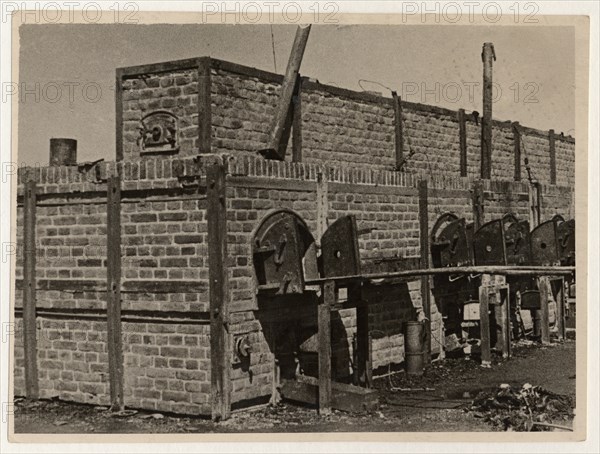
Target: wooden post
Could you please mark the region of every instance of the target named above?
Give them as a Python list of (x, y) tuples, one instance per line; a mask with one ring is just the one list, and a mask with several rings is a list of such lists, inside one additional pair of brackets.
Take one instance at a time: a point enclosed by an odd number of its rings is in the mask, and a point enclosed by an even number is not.
[(321, 170), (317, 175), (317, 240), (319, 244), (322, 236), (327, 229), (328, 225), (328, 179), (326, 174)]
[(36, 217), (37, 189), (35, 181), (28, 181), (25, 186), (24, 209), (24, 222), (23, 249), (24, 253), (23, 274), (23, 331), (24, 353), (24, 367), (26, 395), (28, 399), (39, 399), (37, 356), (37, 334), (36, 311)]
[(116, 146), (116, 160), (119, 161), (123, 160), (123, 99), (122, 72), (119, 68), (116, 70), (115, 93), (115, 122), (116, 128), (115, 132)]
[(502, 357), (506, 358), (510, 357), (511, 344), (510, 331), (509, 293), (507, 286), (496, 286), (495, 293), (496, 303), (494, 307), (495, 317), (497, 326), (500, 328), (500, 334), (498, 337), (497, 345), (502, 353)]
[(302, 79), (298, 76), (295, 93), (293, 98), (292, 143), (292, 162), (302, 162), (303, 157), (302, 154), (302, 100), (301, 102), (302, 94)]
[[(420, 264), (421, 268), (425, 269), (429, 268), (429, 234), (428, 201), (428, 183), (426, 179), (419, 182), (419, 220), (420, 242)], [(430, 284), (430, 278), (427, 274), (421, 277), (421, 295), (424, 314), (427, 319), (426, 328), (427, 339), (426, 345), (425, 364), (429, 363), (431, 358), (431, 307)]]
[(514, 181), (521, 181), (521, 133), (519, 127), (519, 122), (513, 122), (512, 126), (513, 132), (514, 159)]
[(270, 133), (267, 146), (263, 153), (267, 158), (285, 160), (285, 155), (287, 142), (283, 140), (286, 135), (286, 123), (288, 120), (290, 106), (298, 77), (300, 67), (310, 31), (312, 25), (298, 26), (282, 85), (278, 104), (269, 129)]
[(495, 60), (495, 53), (493, 43), (488, 42), (483, 44), (482, 59), (484, 65), (483, 74), (483, 109), (481, 141), (481, 179), (490, 179), (492, 166), (492, 94), (493, 82), (492, 78), (493, 72), (493, 60)]
[(271, 405), (275, 405), (279, 403), (282, 399), (280, 390), (281, 388), (281, 381), (280, 368), (279, 361), (273, 353), (272, 358), (273, 360), (272, 365), (273, 369), (272, 378), (272, 393), (271, 398), (269, 402)]
[(231, 366), (228, 315), (228, 295), (226, 262), (227, 252), (226, 197), (226, 182), (225, 167), (216, 161), (207, 167), (207, 191), (208, 249), (209, 288), (211, 327), (210, 346), (211, 358), (211, 385), (212, 419), (216, 421), (228, 419), (231, 409), (231, 394), (230, 371)]
[(549, 312), (548, 301), (549, 303), (549, 284), (547, 276), (539, 276), (538, 279), (538, 286), (540, 294), (541, 320), (541, 344), (549, 344), (550, 342)]
[(555, 185), (556, 183), (556, 161), (555, 138), (555, 133), (553, 129), (549, 129), (549, 141), (550, 163), (550, 184)]
[(349, 301), (356, 304), (356, 311), (357, 325), (356, 329), (357, 349), (357, 366), (358, 384), (363, 384), (369, 389), (372, 385), (372, 368), (370, 351), (369, 318), (369, 313), (368, 306), (362, 302), (362, 284), (359, 283), (348, 288), (348, 297)]
[(481, 281), (479, 289), (480, 319), (481, 354), (481, 365), (485, 367), (491, 367), (491, 355), (490, 332), (489, 307), (489, 288), (490, 276), (485, 274), (481, 276)]
[(458, 112), (459, 134), (460, 165), (460, 176), (465, 178), (468, 174), (467, 167), (467, 141), (466, 124), (465, 109), (459, 109)]
[(484, 222), (484, 205), (485, 201), (484, 196), (483, 185), (482, 181), (478, 180), (473, 183), (472, 195), (473, 213), (473, 217), (475, 230), (479, 229)]
[(199, 153), (206, 154), (211, 153), (212, 135), (211, 91), (211, 57), (205, 57), (200, 59), (198, 67), (198, 143)]
[(402, 101), (395, 91), (392, 92), (393, 98), (394, 110), (395, 118), (394, 116), (395, 139), (395, 166), (396, 170), (402, 170), (404, 162), (403, 152), (404, 148), (403, 131), (403, 126)]
[(566, 314), (565, 308), (566, 304), (565, 287), (565, 281), (564, 277), (557, 278), (555, 277), (551, 279), (554, 297), (557, 307), (556, 319), (558, 334), (558, 340), (563, 341), (566, 337), (566, 322), (565, 318)]
[(337, 291), (335, 281), (328, 281), (324, 283), (322, 294), (319, 300), (318, 311), (318, 332), (319, 350), (318, 357), (319, 365), (318, 369), (319, 381), (319, 414), (324, 415), (331, 414), (331, 401), (332, 395), (331, 382), (331, 307), (335, 304)]
[(529, 193), (530, 215), (530, 223), (531, 229), (539, 225), (541, 221), (541, 185), (537, 182), (532, 182), (529, 186)]
[(124, 408), (124, 385), (122, 339), (121, 310), (121, 222), (120, 216), (121, 208), (121, 180), (119, 176), (113, 176), (108, 179), (107, 184), (107, 336), (111, 409), (118, 412)]

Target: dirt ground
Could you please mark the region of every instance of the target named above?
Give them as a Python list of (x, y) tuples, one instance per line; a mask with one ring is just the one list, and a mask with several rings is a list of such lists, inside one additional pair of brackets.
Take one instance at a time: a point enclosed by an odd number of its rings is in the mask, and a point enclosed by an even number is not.
[[(330, 416), (319, 416), (315, 409), (286, 403), (273, 407), (268, 406), (236, 412), (229, 420), (218, 423), (205, 419), (140, 411), (128, 417), (115, 417), (105, 408), (61, 402), (56, 400), (31, 402), (22, 400), (15, 403), (14, 423), (15, 433), (215, 433), (248, 432), (393, 432), (429, 431), (442, 432), (503, 430), (487, 422), (476, 412), (467, 410), (479, 392), (491, 392), (503, 384), (508, 384), (517, 389), (526, 383), (575, 399), (575, 342), (569, 339), (566, 343), (543, 347), (536, 345), (521, 345), (516, 347), (510, 360), (495, 362), (491, 368), (482, 368), (477, 361), (463, 358), (434, 362), (426, 371), (423, 377), (410, 377), (403, 373), (377, 379), (375, 385), (380, 395), (380, 407), (378, 411), (365, 414), (351, 414), (334, 410)], [(428, 388), (426, 391), (399, 391), (398, 388)], [(570, 427), (572, 420), (566, 417), (559, 424)]]

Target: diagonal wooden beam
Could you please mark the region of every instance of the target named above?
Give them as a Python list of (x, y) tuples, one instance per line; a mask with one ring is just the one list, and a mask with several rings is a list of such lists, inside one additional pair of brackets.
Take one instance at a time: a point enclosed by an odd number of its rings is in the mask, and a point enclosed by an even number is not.
[(298, 79), (299, 71), (305, 49), (310, 31), (311, 26), (307, 25), (298, 27), (286, 71), (282, 85), (278, 104), (270, 126), (270, 134), (266, 148), (260, 151), (267, 159), (273, 159), (284, 160), (287, 146), (287, 139), (289, 139), (289, 129), (291, 125), (292, 101)]

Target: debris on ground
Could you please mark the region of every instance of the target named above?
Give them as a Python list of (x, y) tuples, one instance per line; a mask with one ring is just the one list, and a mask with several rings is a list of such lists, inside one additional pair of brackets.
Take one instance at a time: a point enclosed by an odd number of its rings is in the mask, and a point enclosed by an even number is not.
[[(505, 426), (492, 416), (504, 410), (495, 409), (464, 411), (473, 405), (473, 400), (483, 392), (495, 396), (499, 392), (498, 383), (507, 383), (517, 394), (524, 383), (542, 383), (548, 391), (565, 394), (575, 403), (576, 380), (572, 379), (575, 373), (575, 342), (567, 340), (556, 348), (540, 350), (536, 345), (514, 347), (512, 359), (506, 360), (496, 357), (492, 369), (482, 369), (477, 358), (448, 358), (426, 365), (423, 375), (415, 376), (396, 370), (379, 371), (388, 374), (374, 379), (374, 386), (380, 394), (380, 409), (371, 413), (347, 413), (333, 409), (329, 416), (319, 415), (315, 407), (298, 405), (291, 402), (282, 402), (274, 406), (258, 406), (233, 412), (229, 420), (214, 423), (209, 417), (187, 416), (141, 409), (135, 414), (126, 412), (115, 418), (108, 405), (94, 406), (51, 399), (36, 401), (16, 397), (13, 410), (15, 433), (69, 433), (73, 434), (98, 433), (224, 433), (271, 432), (443, 432), (484, 432), (505, 430)], [(531, 418), (531, 430), (560, 430), (572, 424), (573, 406), (568, 406), (565, 419), (555, 415), (553, 411), (532, 409), (532, 414), (547, 413), (544, 422)], [(516, 423), (509, 430), (527, 430), (527, 426), (522, 429)], [(535, 407), (536, 398), (528, 402)], [(394, 388), (411, 389), (405, 392)]]
[(556, 423), (572, 420), (574, 415), (572, 399), (568, 396), (560, 395), (549, 391), (540, 386), (535, 386), (527, 383), (517, 390), (507, 384), (500, 385), (497, 389), (490, 392), (480, 392), (468, 409), (477, 417), (481, 418), (495, 426), (510, 431), (545, 431), (557, 428), (567, 430), (572, 430), (568, 427)]
[(117, 411), (110, 414), (111, 417), (118, 418), (125, 418), (131, 416), (132, 416), (138, 413), (137, 410), (129, 409), (125, 409), (123, 410)]

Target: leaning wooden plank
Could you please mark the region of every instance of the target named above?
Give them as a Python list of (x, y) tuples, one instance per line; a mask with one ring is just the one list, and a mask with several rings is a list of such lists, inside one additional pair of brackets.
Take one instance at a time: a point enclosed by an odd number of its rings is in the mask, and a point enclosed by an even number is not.
[[(377, 410), (379, 404), (378, 397), (378, 392), (375, 390), (347, 384), (332, 382), (331, 387), (331, 407), (339, 410), (351, 412), (358, 412), (373, 411)], [(296, 380), (292, 379), (281, 379), (281, 394), (283, 398), (311, 405), (317, 405), (319, 402), (319, 388), (317, 379), (309, 376), (299, 376)]]
[(284, 138), (289, 138), (289, 130), (285, 130), (290, 127), (289, 116), (292, 99), (296, 86), (300, 67), (311, 27), (310, 25), (298, 27), (285, 74), (277, 107), (270, 128), (270, 134), (267, 146), (262, 152), (266, 158), (284, 160), (286, 151), (287, 141), (284, 142)]

